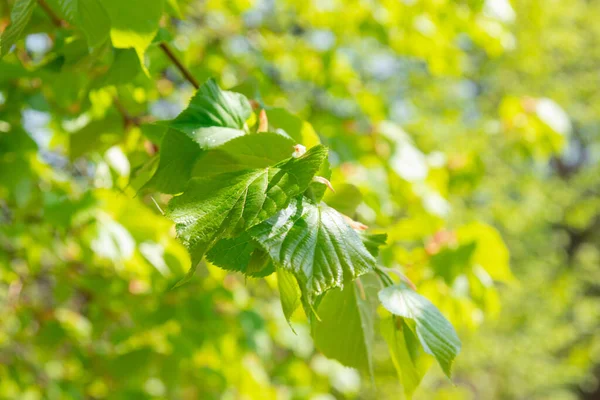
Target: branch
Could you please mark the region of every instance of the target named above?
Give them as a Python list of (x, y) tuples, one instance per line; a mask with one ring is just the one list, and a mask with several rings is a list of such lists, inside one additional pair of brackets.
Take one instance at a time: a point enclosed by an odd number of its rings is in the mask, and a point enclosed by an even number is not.
[(143, 116), (134, 116), (130, 115), (126, 108), (123, 105), (117, 96), (113, 96), (113, 103), (123, 118), (123, 122), (125, 129), (127, 129), (132, 126), (138, 126), (145, 123), (151, 123), (155, 122), (155, 118), (149, 115)]
[(175, 55), (169, 47), (166, 42), (161, 42), (160, 47), (168, 57), (175, 65), (186, 79), (197, 89), (199, 88), (199, 84), (195, 77), (191, 73), (181, 62)]
[(62, 20), (50, 7), (46, 2), (45, 0), (38, 0), (38, 3), (52, 21), (53, 24), (58, 27), (63, 27), (67, 26), (67, 25), (66, 21)]

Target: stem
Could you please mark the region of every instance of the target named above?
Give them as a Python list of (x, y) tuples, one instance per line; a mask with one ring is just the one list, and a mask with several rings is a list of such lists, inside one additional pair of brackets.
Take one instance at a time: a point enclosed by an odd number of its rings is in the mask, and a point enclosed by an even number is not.
[(375, 270), (375, 271), (381, 280), (385, 287), (386, 286), (393, 286), (394, 284), (393, 280), (389, 277), (387, 273), (381, 269), (377, 267)]
[(186, 79), (197, 89), (199, 88), (199, 84), (195, 77), (191, 73), (181, 62), (175, 55), (173, 52), (165, 42), (160, 43), (160, 47), (168, 57), (175, 65)]
[(46, 0), (38, 0), (38, 3), (52, 21), (55, 26), (60, 27), (66, 26), (66, 22), (61, 19), (50, 7), (45, 1)]

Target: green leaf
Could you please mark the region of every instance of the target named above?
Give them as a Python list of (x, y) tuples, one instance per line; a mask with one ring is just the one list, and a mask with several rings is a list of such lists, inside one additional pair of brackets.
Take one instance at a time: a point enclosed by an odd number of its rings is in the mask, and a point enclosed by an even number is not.
[(291, 204), (284, 210), (254, 228), (249, 232), (269, 253), (277, 266), (292, 272), (296, 277), (306, 299), (310, 302), (318, 295), (334, 287), (341, 287), (374, 268), (375, 260), (362, 243), (360, 236), (346, 222), (341, 214), (323, 203), (316, 205), (303, 198)]
[(509, 251), (500, 234), (496, 229), (489, 225), (477, 222), (460, 227), (457, 231), (457, 236), (460, 243), (465, 243), (474, 242), (476, 246), (474, 253), (471, 260), (473, 264), (482, 266), (494, 280), (505, 282), (510, 282), (515, 280), (510, 268), (510, 260)]
[(293, 152), (294, 141), (287, 136), (281, 134), (269, 132), (260, 132), (241, 136), (233, 139), (214, 149), (207, 152), (203, 153), (193, 168), (192, 176), (207, 176), (227, 172), (231, 172), (251, 168), (263, 168), (277, 163), (289, 157)]
[(312, 334), (317, 348), (326, 356), (337, 360), (344, 365), (363, 370), (368, 370), (373, 376), (373, 359), (372, 355), (375, 337), (374, 327), (378, 303), (377, 292), (381, 289), (381, 285), (377, 277), (373, 272), (362, 276), (352, 283), (345, 285), (343, 289), (337, 288), (328, 291), (319, 305), (317, 310), (320, 320), (314, 320), (312, 324)]
[(405, 285), (401, 284), (382, 289), (379, 293), (379, 298), (384, 307), (393, 314), (410, 320), (414, 321), (416, 334), (424, 350), (428, 354), (433, 355), (447, 376), (451, 378), (451, 368), (454, 360), (460, 351), (461, 343), (453, 327), (450, 323), (431, 302)]
[(198, 145), (191, 140), (188, 136), (183, 133), (173, 129), (169, 129), (164, 135), (160, 147), (160, 157), (158, 167), (150, 180), (143, 186), (141, 190), (153, 188), (163, 193), (172, 194), (181, 193), (191, 177), (191, 171), (195, 162), (201, 153)]
[(387, 234), (368, 234), (364, 232), (360, 232), (361, 240), (362, 238), (363, 243), (369, 252), (376, 258), (379, 254), (379, 247), (384, 246), (387, 240)]
[(246, 97), (238, 93), (222, 91), (213, 79), (210, 79), (200, 87), (185, 110), (180, 113), (174, 120), (168, 122), (169, 126), (185, 133), (204, 149), (214, 148), (234, 138), (245, 134), (245, 123), (252, 113), (252, 109)]
[(179, 19), (183, 18), (180, 7), (177, 1), (178, 0), (166, 0), (166, 4), (165, 4), (167, 12), (171, 15)]
[(220, 240), (207, 252), (206, 256), (209, 261), (220, 268), (230, 271), (240, 272), (248, 276), (255, 277), (264, 277), (269, 275), (274, 272), (274, 267), (267, 253), (246, 233), (234, 238)]
[[(203, 154), (209, 157), (197, 167), (198, 175), (205, 176), (205, 171), (216, 173), (272, 165), (279, 160), (289, 143), (282, 134), (275, 138), (268, 135), (251, 137), (241, 139), (246, 133), (243, 128), (246, 120), (251, 115), (251, 108), (245, 97), (236, 93), (223, 91), (217, 86), (214, 80), (210, 79), (200, 87), (186, 109), (174, 120), (166, 122), (165, 125), (172, 128), (164, 135), (160, 150), (160, 162), (153, 178), (145, 185), (144, 189), (153, 188), (164, 193), (174, 194), (182, 192), (192, 175), (195, 163)], [(240, 139), (224, 149), (225, 153), (210, 154), (205, 151), (217, 148), (236, 138)], [(240, 153), (239, 159), (233, 160), (229, 154)], [(285, 158), (289, 157), (292, 151), (288, 149)]]
[(102, 4), (107, 12), (111, 23), (110, 36), (114, 47), (119, 48), (134, 48), (140, 59), (142, 66), (144, 65), (144, 54), (147, 48), (151, 43), (159, 28), (159, 21), (163, 12), (163, 0), (103, 0)]
[(297, 160), (292, 158), (273, 167), (220, 174), (215, 176), (191, 179), (183, 194), (172, 199), (167, 207), (167, 215), (176, 222), (177, 234), (187, 247), (192, 257), (192, 275), (196, 265), (210, 248), (221, 238), (239, 233), (263, 221), (288, 205), (292, 198), (306, 190), (312, 178), (327, 155), (327, 148), (318, 145)]
[(70, 143), (69, 150), (69, 157), (73, 160), (91, 152), (102, 152), (106, 150), (123, 139), (122, 119), (117, 114), (109, 114), (105, 119), (90, 121), (87, 125), (70, 135), (69, 139)]
[(107, 85), (113, 85), (117, 86), (131, 83), (136, 76), (143, 70), (139, 59), (134, 49), (116, 49), (114, 53), (114, 58), (113, 62), (102, 81), (102, 86)]
[(313, 128), (311, 124), (290, 113), (289, 111), (281, 108), (270, 108), (266, 110), (269, 122), (269, 125), (278, 130), (280, 129), (290, 136), (297, 142), (309, 148), (320, 143), (319, 137)]
[(85, 35), (90, 47), (95, 47), (107, 40), (110, 32), (110, 20), (108, 14), (102, 5), (99, 0), (58, 0), (59, 6), (67, 21), (81, 29)]
[(358, 206), (362, 201), (362, 195), (359, 189), (355, 185), (345, 183), (340, 185), (335, 184), (335, 192), (328, 191), (325, 193), (324, 200), (329, 206), (350, 217), (352, 217)]
[(295, 276), (290, 272), (284, 269), (278, 268), (277, 271), (278, 286), (280, 297), (280, 299), (284, 315), (289, 323), (294, 312), (301, 304), (301, 291)]
[(407, 397), (411, 398), (431, 364), (431, 357), (423, 352), (418, 339), (404, 319), (392, 316), (392, 318), (381, 321), (381, 333), (387, 344), (390, 352), (391, 358)]
[[(320, 202), (328, 189), (328, 187), (322, 183), (318, 182), (312, 182), (309, 187), (306, 193), (306, 197), (310, 199), (315, 203)], [(328, 180), (331, 179), (331, 171), (329, 161), (325, 160), (321, 167), (316, 175), (324, 178)]]
[(455, 248), (451, 247), (444, 247), (437, 253), (430, 257), (430, 264), (436, 275), (441, 277), (450, 285), (454, 282), (457, 277), (472, 269), (472, 258), (477, 246), (475, 242), (470, 242), (461, 245)]
[(12, 47), (21, 36), (31, 17), (34, 9), (37, 3), (35, 0), (16, 0), (16, 1), (11, 12), (11, 23), (4, 31), (0, 37), (0, 59), (9, 52)]

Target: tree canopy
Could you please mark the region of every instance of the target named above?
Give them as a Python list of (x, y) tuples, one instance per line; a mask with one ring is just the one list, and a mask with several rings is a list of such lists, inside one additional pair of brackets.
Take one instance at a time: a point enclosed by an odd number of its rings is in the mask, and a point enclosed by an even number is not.
[(279, 1), (255, 0), (7, 0), (0, 9), (0, 398), (47, 399), (83, 398), (214, 399), (398, 399), (557, 399), (596, 398), (600, 393), (600, 99), (598, 94), (600, 55), (600, 3), (592, 1), (490, 0)]

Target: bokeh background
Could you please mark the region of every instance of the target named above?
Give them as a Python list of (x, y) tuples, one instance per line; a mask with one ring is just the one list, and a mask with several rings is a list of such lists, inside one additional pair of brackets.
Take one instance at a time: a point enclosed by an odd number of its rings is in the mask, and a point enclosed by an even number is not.
[[(16, 48), (0, 61), (0, 399), (403, 399), (402, 387), (384, 350), (377, 359), (375, 382), (320, 355), (313, 347), (305, 317), (297, 312), (292, 333), (281, 312), (275, 277), (251, 280), (202, 263), (193, 281), (177, 290), (167, 290), (189, 269), (189, 256), (175, 238), (172, 223), (160, 215), (152, 200), (163, 206), (169, 198), (159, 194), (135, 195), (155, 164), (161, 131), (151, 122), (176, 116), (195, 90), (158, 46), (164, 40), (199, 82), (214, 76), (222, 87), (241, 92), (264, 105), (285, 108), (299, 118), (267, 108), (269, 118), (291, 121), (289, 129), (314, 129), (331, 150), (332, 182), (339, 192), (328, 199), (340, 208), (357, 206), (356, 219), (390, 236), (380, 258), (384, 266), (401, 268), (456, 326), (463, 343), (451, 384), (434, 365), (415, 394), (416, 399), (600, 399), (600, 23), (599, 0), (228, 0), (167, 0), (156, 41), (145, 51), (144, 71), (134, 50), (103, 46), (90, 50), (82, 33), (67, 24), (57, 24), (43, 7), (37, 7)], [(7, 26), (14, 0), (0, 1), (0, 31)], [(58, 0), (43, 3), (64, 20)], [(151, 5), (142, 1), (139, 8), (148, 13)]]

